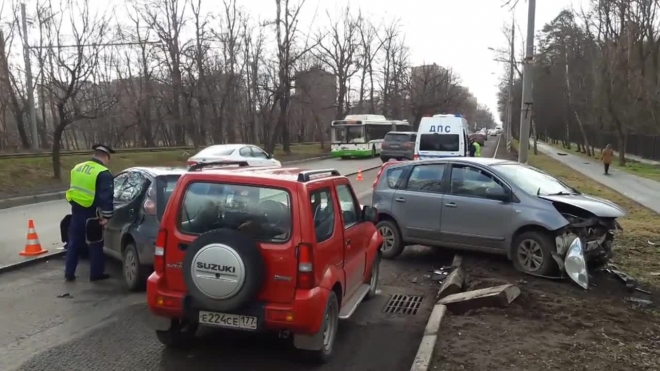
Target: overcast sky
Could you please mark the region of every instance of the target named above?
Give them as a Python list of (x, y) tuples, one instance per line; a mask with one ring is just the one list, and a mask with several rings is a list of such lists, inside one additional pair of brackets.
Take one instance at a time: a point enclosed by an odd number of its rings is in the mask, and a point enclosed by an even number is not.
[[(355, 8), (359, 8), (377, 23), (383, 20), (398, 18), (405, 34), (407, 43), (411, 50), (412, 64), (436, 63), (452, 69), (459, 74), (462, 82), (477, 98), (479, 102), (487, 105), (497, 116), (497, 85), (504, 70), (502, 63), (494, 61), (495, 54), (487, 48), (506, 48), (507, 40), (502, 31), (505, 23), (510, 24), (512, 15), (509, 7), (502, 8), (506, 0), (306, 0), (303, 18), (308, 21), (316, 16), (315, 23), (316, 27), (327, 19), (326, 10), (334, 11), (348, 4)], [(580, 7), (581, 0), (538, 0), (536, 7), (536, 31), (540, 30), (542, 26), (552, 20), (563, 8)], [(269, 19), (275, 11), (275, 0), (245, 0), (241, 2), (252, 14)], [(523, 37), (526, 31), (528, 4), (526, 0), (520, 0), (515, 12), (517, 40), (516, 47), (522, 49)]]
[[(505, 25), (511, 22), (512, 14), (509, 7), (502, 7), (506, 0), (306, 0), (301, 16), (301, 31), (309, 33), (311, 23), (314, 30), (327, 25), (327, 11), (334, 13), (348, 4), (354, 9), (358, 8), (376, 24), (398, 18), (409, 48), (413, 65), (436, 63), (454, 70), (460, 77), (462, 83), (475, 95), (479, 102), (489, 106), (498, 119), (496, 99), (497, 85), (505, 69), (501, 62), (494, 61), (495, 53), (488, 48), (506, 48), (507, 39), (502, 30)], [(537, 0), (536, 15), (536, 32), (555, 17), (563, 8), (578, 7), (586, 0)], [(238, 0), (238, 4), (254, 17), (263, 20), (274, 19), (276, 0)], [(520, 0), (515, 10), (517, 40), (516, 47), (521, 51), (527, 23), (527, 0)], [(89, 0), (96, 10), (113, 6), (119, 15), (125, 7), (123, 0)], [(222, 0), (203, 0), (203, 11), (222, 12)], [(27, 0), (29, 12), (33, 12), (37, 0)], [(290, 0), (294, 3), (301, 0)]]

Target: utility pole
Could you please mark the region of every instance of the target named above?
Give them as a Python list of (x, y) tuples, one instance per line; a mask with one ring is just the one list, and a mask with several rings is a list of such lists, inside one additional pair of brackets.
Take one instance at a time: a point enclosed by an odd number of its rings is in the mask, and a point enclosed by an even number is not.
[(528, 0), (529, 4), (528, 11), (527, 37), (526, 44), (526, 53), (523, 68), (523, 86), (521, 108), (520, 130), (519, 135), (520, 139), (518, 151), (519, 153), (518, 162), (527, 164), (528, 156), (530, 131), (532, 111), (532, 103), (533, 65), (534, 53), (535, 9), (536, 0)]
[(514, 74), (515, 52), (514, 50), (515, 46), (515, 18), (516, 17), (512, 16), (511, 32), (510, 47), (510, 65), (508, 87), (507, 123), (505, 132), (506, 144), (506, 148), (507, 152), (511, 151), (512, 128), (513, 122), (512, 120), (513, 116), (513, 96)]
[(26, 84), (28, 100), (27, 101), (27, 116), (30, 126), (32, 139), (31, 146), (32, 150), (39, 150), (39, 141), (34, 103), (34, 91), (32, 81), (32, 77), (30, 55), (30, 51), (27, 32), (26, 7), (25, 3), (21, 3), (21, 12), (23, 35), (23, 41), (25, 65)]

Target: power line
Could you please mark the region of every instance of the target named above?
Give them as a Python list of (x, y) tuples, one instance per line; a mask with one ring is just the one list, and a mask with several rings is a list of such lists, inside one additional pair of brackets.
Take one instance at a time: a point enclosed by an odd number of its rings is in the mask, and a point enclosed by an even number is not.
[(56, 49), (69, 48), (92, 47), (97, 47), (101, 46), (105, 47), (110, 46), (133, 46), (147, 44), (145, 45), (154, 44), (161, 44), (161, 41), (144, 41), (142, 42), (132, 42), (110, 43), (106, 43), (100, 44), (96, 43), (86, 44), (80, 44), (58, 45), (34, 46), (29, 46), (28, 49)]

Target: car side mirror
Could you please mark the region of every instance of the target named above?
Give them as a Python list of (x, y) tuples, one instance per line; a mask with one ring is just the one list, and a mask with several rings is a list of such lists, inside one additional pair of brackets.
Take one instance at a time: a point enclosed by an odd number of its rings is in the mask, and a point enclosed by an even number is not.
[(510, 191), (507, 190), (501, 187), (491, 187), (486, 190), (486, 194), (489, 199), (498, 200), (504, 202), (509, 202), (511, 198), (511, 196)]
[(371, 222), (375, 224), (378, 222), (378, 216), (377, 209), (371, 206), (365, 205), (362, 210), (362, 221), (366, 221)]

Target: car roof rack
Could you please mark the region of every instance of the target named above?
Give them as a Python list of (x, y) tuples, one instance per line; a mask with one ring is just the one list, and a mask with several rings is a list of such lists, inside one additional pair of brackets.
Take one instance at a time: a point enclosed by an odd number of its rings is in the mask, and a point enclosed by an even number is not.
[(190, 172), (198, 171), (206, 167), (219, 166), (237, 165), (240, 167), (244, 167), (249, 166), (248, 161), (229, 161), (223, 160), (225, 161), (215, 161), (201, 162), (193, 165), (187, 170)]
[(333, 169), (322, 169), (320, 170), (314, 170), (299, 172), (297, 180), (299, 182), (307, 182), (311, 180), (327, 177), (334, 176), (339, 176), (341, 175), (337, 170)]

